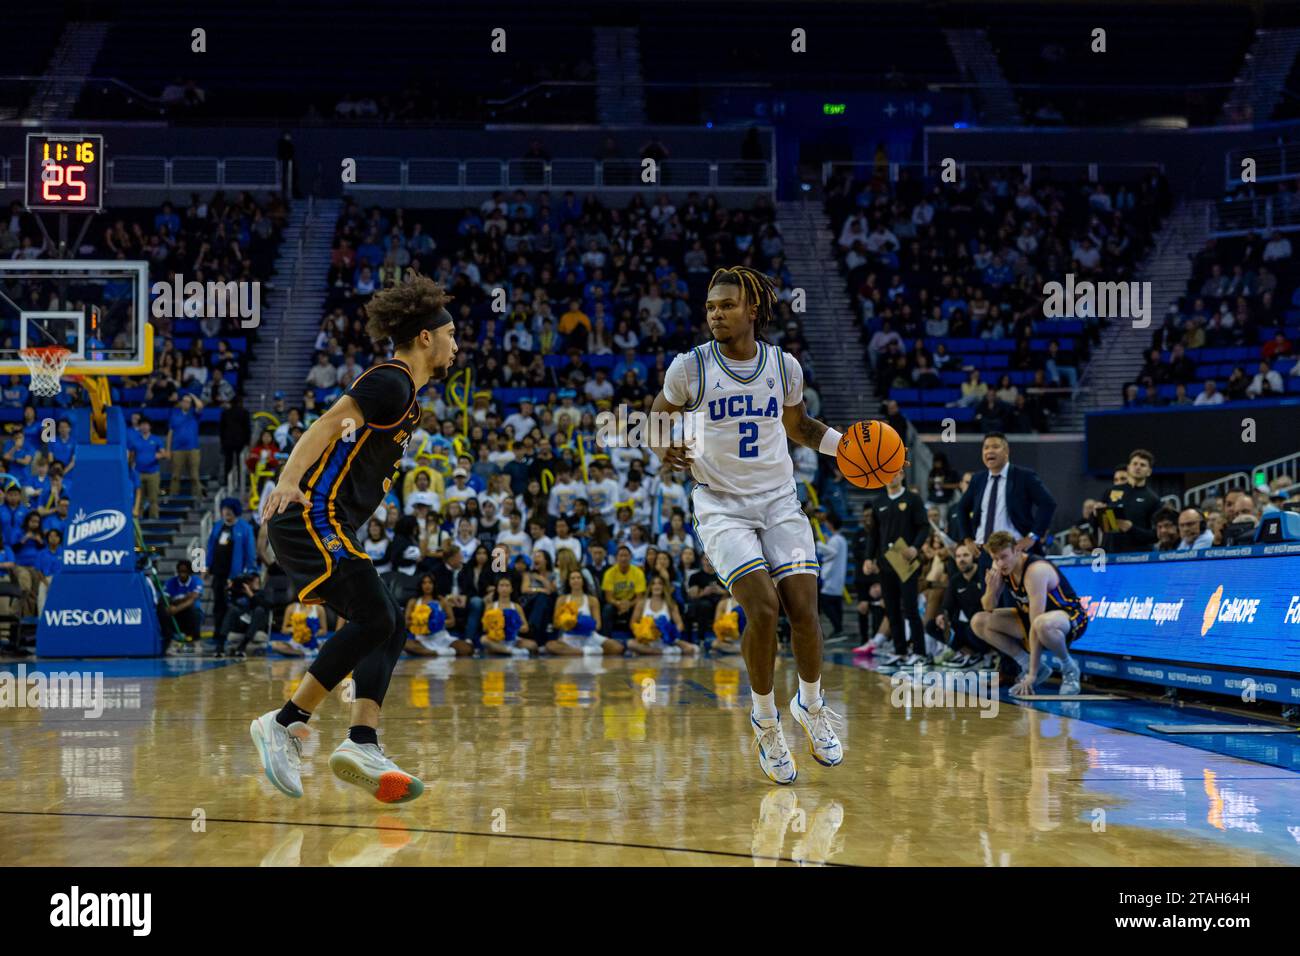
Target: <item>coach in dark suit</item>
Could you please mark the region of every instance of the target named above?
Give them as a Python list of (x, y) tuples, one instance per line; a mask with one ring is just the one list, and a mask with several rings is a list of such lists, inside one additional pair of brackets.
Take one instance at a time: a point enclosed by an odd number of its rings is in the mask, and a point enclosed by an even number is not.
[[(1047, 533), (1056, 508), (1055, 500), (1035, 471), (1009, 463), (1009, 443), (1005, 435), (995, 432), (984, 436), (982, 458), (987, 470), (974, 474), (967, 488), (955, 505), (955, 522), (962, 541), (980, 545), (996, 531), (1007, 531), (1017, 539), (1016, 550), (1042, 553), (1041, 540)], [(981, 551), (981, 564), (987, 564), (987, 556)]]

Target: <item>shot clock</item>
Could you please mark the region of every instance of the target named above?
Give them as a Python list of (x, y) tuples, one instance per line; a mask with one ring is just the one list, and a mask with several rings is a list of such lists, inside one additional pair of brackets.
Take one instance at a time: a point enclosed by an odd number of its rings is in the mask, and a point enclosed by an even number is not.
[(25, 196), (28, 211), (99, 212), (103, 206), (103, 186), (105, 161), (102, 136), (29, 133), (27, 137)]

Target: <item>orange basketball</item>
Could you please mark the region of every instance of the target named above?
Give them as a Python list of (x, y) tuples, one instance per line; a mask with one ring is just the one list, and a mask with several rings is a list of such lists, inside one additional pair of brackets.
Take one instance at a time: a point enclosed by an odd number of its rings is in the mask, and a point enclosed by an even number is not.
[(837, 462), (842, 475), (852, 484), (861, 488), (871, 489), (885, 487), (906, 464), (906, 451), (902, 439), (893, 427), (881, 421), (869, 420), (855, 423), (843, 435), (837, 447)]

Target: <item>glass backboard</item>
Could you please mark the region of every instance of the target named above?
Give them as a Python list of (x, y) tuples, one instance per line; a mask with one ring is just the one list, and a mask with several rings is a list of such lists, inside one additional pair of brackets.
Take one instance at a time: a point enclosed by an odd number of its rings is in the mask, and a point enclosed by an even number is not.
[(0, 260), (0, 375), (28, 373), (19, 353), (22, 348), (56, 345), (67, 348), (72, 354), (64, 375), (143, 375), (152, 371), (153, 356), (152, 327), (148, 322), (150, 298), (147, 262), (100, 260)]

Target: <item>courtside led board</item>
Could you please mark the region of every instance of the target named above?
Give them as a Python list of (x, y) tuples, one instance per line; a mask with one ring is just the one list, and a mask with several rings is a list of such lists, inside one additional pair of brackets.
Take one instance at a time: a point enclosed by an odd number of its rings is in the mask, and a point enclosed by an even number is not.
[(36, 133), (28, 133), (26, 150), (25, 205), (29, 211), (67, 211), (100, 212), (103, 207), (104, 159), (103, 136)]

